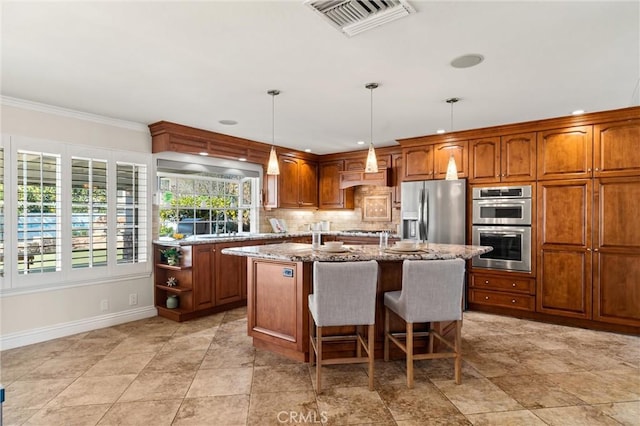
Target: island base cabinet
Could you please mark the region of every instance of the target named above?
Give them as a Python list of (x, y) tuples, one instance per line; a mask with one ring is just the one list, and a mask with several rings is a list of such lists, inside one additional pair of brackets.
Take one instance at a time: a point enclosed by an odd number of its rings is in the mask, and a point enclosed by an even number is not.
[(306, 361), (306, 355), (308, 351), (308, 296), (312, 264), (299, 262), (287, 262), (253, 258), (248, 258), (247, 268), (248, 296), (248, 333), (253, 339), (254, 346), (275, 352), (299, 361)]

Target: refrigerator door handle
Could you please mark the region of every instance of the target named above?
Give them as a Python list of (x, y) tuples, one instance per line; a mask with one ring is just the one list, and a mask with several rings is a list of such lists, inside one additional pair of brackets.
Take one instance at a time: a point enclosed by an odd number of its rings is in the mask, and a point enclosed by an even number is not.
[(418, 239), (423, 240), (425, 232), (424, 223), (425, 225), (424, 218), (425, 194), (424, 188), (419, 191), (418, 210), (418, 236), (417, 234)]
[(425, 202), (426, 208), (426, 213), (425, 232), (425, 236), (423, 240), (424, 240), (428, 241), (429, 237), (429, 192), (430, 191), (426, 190)]

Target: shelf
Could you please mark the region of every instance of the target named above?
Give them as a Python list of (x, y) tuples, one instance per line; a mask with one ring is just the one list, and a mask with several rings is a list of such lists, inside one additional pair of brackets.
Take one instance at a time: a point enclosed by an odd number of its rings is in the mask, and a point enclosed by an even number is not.
[(192, 290), (191, 288), (183, 287), (180, 286), (170, 287), (166, 285), (162, 284), (156, 284), (155, 287), (169, 292), (178, 294), (191, 292)]
[(187, 270), (191, 269), (191, 267), (175, 266), (162, 263), (156, 263), (155, 266), (162, 269), (174, 270), (178, 271), (183, 270)]

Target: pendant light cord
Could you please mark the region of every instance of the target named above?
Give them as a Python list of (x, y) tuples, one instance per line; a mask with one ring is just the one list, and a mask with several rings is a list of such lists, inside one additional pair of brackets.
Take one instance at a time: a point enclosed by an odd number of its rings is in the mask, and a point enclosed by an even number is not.
[(275, 145), (275, 94), (272, 94), (272, 145)]

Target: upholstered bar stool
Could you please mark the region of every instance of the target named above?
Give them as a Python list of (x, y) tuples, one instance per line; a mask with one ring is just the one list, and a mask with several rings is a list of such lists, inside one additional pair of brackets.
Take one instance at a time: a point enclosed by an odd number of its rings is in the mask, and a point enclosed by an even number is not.
[[(314, 356), (316, 360), (316, 375), (317, 393), (321, 392), (322, 387), (321, 378), (321, 366), (331, 364), (363, 363), (368, 361), (369, 373), (369, 389), (373, 391), (374, 347), (375, 335), (374, 331), (376, 290), (378, 274), (378, 265), (375, 260), (359, 262), (314, 262), (313, 269), (313, 293), (309, 295), (308, 301), (310, 318), (309, 322), (310, 336), (310, 364), (314, 365)], [(323, 360), (323, 341), (356, 340), (357, 353), (355, 357)], [(323, 336), (323, 328), (330, 326), (356, 326), (356, 335), (346, 336)], [(366, 343), (362, 332), (363, 326), (368, 326)], [(368, 356), (362, 357), (362, 347)]]
[[(398, 346), (406, 355), (407, 385), (411, 389), (414, 383), (413, 360), (444, 358), (455, 358), (455, 382), (460, 385), (462, 356), (461, 347), (462, 301), (465, 267), (465, 261), (461, 259), (451, 260), (405, 260), (403, 264), (402, 291), (386, 292), (384, 296), (385, 312), (384, 360), (389, 361), (389, 340)], [(433, 322), (455, 321), (455, 334), (454, 341), (450, 342), (433, 329)], [(406, 322), (406, 333), (391, 333), (389, 325), (389, 311), (393, 312)], [(414, 336), (429, 335), (428, 354), (414, 354)], [(434, 337), (454, 351), (433, 353)], [(425, 333), (414, 333), (413, 328), (414, 323), (429, 323), (429, 331)], [(401, 336), (405, 337), (405, 344), (400, 340)]]

